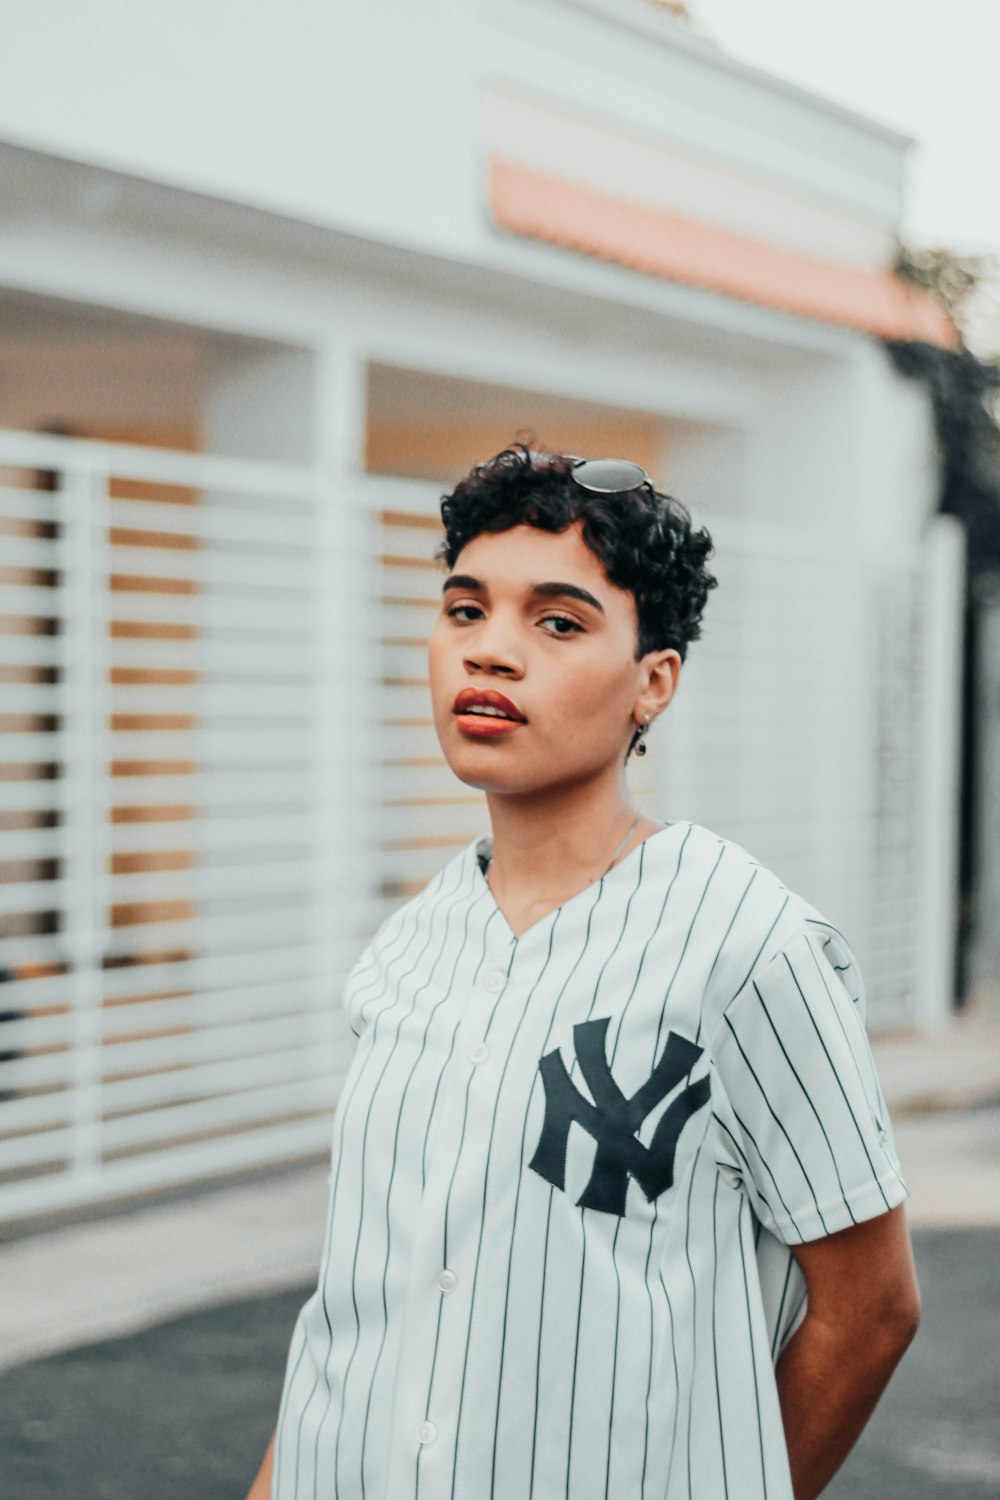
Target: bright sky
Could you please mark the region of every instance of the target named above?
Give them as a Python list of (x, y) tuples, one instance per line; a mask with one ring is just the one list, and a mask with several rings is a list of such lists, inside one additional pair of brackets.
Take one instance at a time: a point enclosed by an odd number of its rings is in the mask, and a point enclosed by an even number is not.
[(958, 0), (921, 4), (919, 0), (798, 0), (691, 0), (691, 7), (706, 33), (733, 55), (892, 126), (917, 139), (910, 158), (910, 178), (904, 235), (914, 243), (930, 243), (965, 252), (1000, 252), (1000, 173), (997, 166), (997, 85), (1000, 74), (1000, 0)]

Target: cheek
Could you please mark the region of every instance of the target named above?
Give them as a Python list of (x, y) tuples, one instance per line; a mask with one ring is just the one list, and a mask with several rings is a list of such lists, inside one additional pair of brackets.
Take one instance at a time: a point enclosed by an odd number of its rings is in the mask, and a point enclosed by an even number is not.
[(441, 654), (435, 643), (433, 635), (428, 642), (426, 660), (428, 681), (432, 710), (436, 716), (439, 711), (439, 701), (442, 690)]
[(573, 669), (554, 672), (550, 680), (550, 690), (546, 697), (546, 718), (559, 723), (571, 723), (581, 729), (587, 729), (592, 735), (599, 734), (605, 725), (610, 729), (619, 713), (619, 700), (622, 695), (622, 676), (599, 668), (596, 663), (587, 666), (582, 662), (573, 662)]

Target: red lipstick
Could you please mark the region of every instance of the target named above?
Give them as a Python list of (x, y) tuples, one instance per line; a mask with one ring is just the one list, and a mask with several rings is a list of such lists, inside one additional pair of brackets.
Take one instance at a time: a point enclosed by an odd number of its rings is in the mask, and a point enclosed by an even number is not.
[[(478, 737), (490, 737), (509, 733), (527, 721), (522, 712), (512, 701), (495, 689), (478, 689), (469, 687), (460, 691), (454, 700), (453, 710), (463, 731)], [(494, 712), (475, 712), (475, 705)]]

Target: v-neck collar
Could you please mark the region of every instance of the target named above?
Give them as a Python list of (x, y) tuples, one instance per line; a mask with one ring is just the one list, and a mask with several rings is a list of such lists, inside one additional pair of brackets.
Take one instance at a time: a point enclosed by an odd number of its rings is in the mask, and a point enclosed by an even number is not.
[(473, 851), (474, 878), (481, 883), (497, 917), (503, 925), (513, 942), (519, 942), (561, 912), (568, 908), (587, 893), (627, 868), (639, 855), (644, 846), (658, 840), (665, 840), (667, 835), (675, 835), (678, 829), (690, 828), (690, 823), (686, 819), (667, 824), (642, 840), (623, 858), (603, 875), (590, 882), (579, 891), (534, 921), (519, 934), (515, 934), (507, 918), (498, 903), (486, 877), (483, 861), (492, 858), (492, 833), (487, 833), (474, 840)]

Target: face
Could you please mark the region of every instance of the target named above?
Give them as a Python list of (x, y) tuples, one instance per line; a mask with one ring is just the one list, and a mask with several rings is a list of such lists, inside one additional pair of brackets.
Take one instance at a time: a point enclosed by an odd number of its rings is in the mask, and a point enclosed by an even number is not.
[[(679, 653), (665, 648), (635, 660), (638, 625), (634, 597), (609, 581), (603, 565), (583, 540), (580, 521), (558, 535), (522, 524), (501, 533), (482, 533), (464, 548), (447, 580), (427, 651), (435, 727), (447, 761), (461, 781), (486, 791), (529, 793), (623, 769), (625, 751), (646, 710), (652, 720), (672, 696), (681, 664)], [(503, 698), (522, 718), (517, 722), (456, 712), (456, 697), (476, 691)]]

